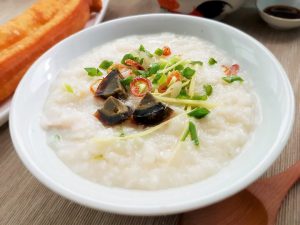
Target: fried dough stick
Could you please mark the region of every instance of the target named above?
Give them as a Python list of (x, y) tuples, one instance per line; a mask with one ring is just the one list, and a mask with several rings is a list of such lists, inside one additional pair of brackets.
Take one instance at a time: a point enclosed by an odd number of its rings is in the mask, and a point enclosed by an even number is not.
[(11, 96), (21, 78), (32, 63), (44, 52), (53, 45), (68, 36), (82, 29), (90, 17), (90, 13), (93, 11), (99, 11), (101, 8), (101, 0), (39, 0), (23, 13), (5, 24), (0, 26), (0, 103), (10, 96)]

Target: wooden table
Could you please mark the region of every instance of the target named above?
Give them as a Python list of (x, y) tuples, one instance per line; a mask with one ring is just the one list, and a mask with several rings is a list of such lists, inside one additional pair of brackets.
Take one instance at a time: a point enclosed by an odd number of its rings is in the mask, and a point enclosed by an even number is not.
[[(11, 225), (26, 224), (30, 225), (39, 224), (62, 224), (66, 225), (71, 224), (86, 224), (90, 225), (97, 224), (110, 225), (108, 224), (137, 225), (172, 225), (177, 223), (177, 216), (153, 217), (137, 217), (121, 216), (98, 211), (84, 207), (63, 198), (49, 190), (37, 181), (26, 169), (22, 164), (16, 154), (12, 145), (7, 124), (0, 128), (0, 224)], [(224, 20), (227, 23), (237, 27), (256, 38), (268, 47), (275, 55), (283, 65), (287, 72), (292, 84), (296, 98), (296, 118), (292, 135), (284, 151), (276, 162), (267, 172), (264, 176), (269, 176), (278, 173), (300, 159), (300, 91), (300, 29), (288, 31), (279, 31), (269, 28), (259, 17), (255, 8), (251, 7), (241, 9)], [(155, 1), (136, 0), (126, 1), (111, 0), (107, 13), (106, 20), (133, 14), (155, 12), (159, 12), (160, 10)], [(277, 225), (300, 225), (300, 183), (298, 183), (290, 192), (283, 204), (278, 220)]]

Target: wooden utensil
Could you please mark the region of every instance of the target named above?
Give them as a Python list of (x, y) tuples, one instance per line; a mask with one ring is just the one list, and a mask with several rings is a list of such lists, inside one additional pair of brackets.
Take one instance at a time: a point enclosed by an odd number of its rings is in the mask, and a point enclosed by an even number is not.
[(290, 188), (292, 187), (295, 182), (299, 180), (300, 176), (300, 160), (298, 162), (284, 172), (283, 172), (272, 177), (260, 180), (256, 182), (243, 191), (221, 202), (202, 209), (197, 210), (182, 214), (179, 220), (179, 225), (275, 225), (276, 217), (282, 201)]

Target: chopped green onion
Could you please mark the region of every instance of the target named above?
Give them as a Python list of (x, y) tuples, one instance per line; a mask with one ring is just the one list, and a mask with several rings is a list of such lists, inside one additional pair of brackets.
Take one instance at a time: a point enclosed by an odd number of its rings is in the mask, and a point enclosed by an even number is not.
[(210, 65), (213, 65), (217, 63), (217, 62), (214, 58), (210, 58), (208, 61), (209, 66)]
[(201, 66), (203, 65), (203, 62), (201, 61), (191, 61), (191, 63), (189, 64), (193, 65), (197, 65), (197, 64)]
[(158, 74), (157, 73), (152, 81), (153, 84), (157, 84), (162, 75), (163, 74), (159, 73)]
[(161, 85), (165, 83), (166, 83), (167, 79), (167, 76), (164, 74), (163, 73), (158, 81), (158, 84)]
[(180, 71), (182, 71), (184, 68), (184, 66), (180, 64), (176, 66), (175, 69), (175, 70)]
[(153, 56), (154, 55), (150, 52), (146, 50), (146, 55), (147, 53), (148, 57), (152, 58)]
[(209, 84), (205, 84), (207, 85), (203, 85), (203, 87), (207, 96), (210, 96), (212, 94), (213, 90), (212, 86)]
[(150, 76), (149, 71), (139, 70), (133, 70), (133, 73), (140, 76), (145, 77), (149, 77)]
[(121, 62), (123, 64), (125, 64), (125, 61), (128, 59), (132, 59), (133, 61), (135, 57), (131, 54), (125, 54), (122, 59)]
[(139, 48), (139, 51), (145, 52), (146, 48), (145, 50), (145, 47), (141, 44)]
[(139, 63), (140, 64), (142, 65), (144, 61), (144, 58), (140, 58)]
[(156, 74), (160, 68), (160, 64), (158, 63), (154, 63), (150, 66), (149, 70), (149, 74), (151, 74), (149, 75)]
[(188, 96), (187, 91), (184, 89), (183, 88), (180, 92), (180, 94)]
[(190, 99), (190, 97), (186, 94), (181, 94), (181, 93), (175, 98), (182, 99)]
[(130, 76), (121, 80), (120, 81), (122, 85), (126, 87), (127, 85), (128, 87), (133, 80), (135, 78), (132, 76)]
[(189, 127), (189, 132), (191, 136), (191, 138), (194, 142), (194, 144), (198, 146), (199, 145), (199, 141), (196, 128), (195, 124), (191, 121), (189, 121), (189, 125), (188, 129)]
[(192, 100), (200, 100), (204, 101), (207, 100), (208, 96), (207, 98), (207, 95), (194, 95), (192, 98)]
[(203, 108), (198, 107), (196, 108), (187, 114), (190, 115), (188, 116), (194, 117), (198, 119), (200, 119), (204, 117), (211, 112), (207, 109), (202, 107)]
[(84, 68), (84, 69), (88, 74), (88, 75), (92, 77), (96, 76), (100, 76), (104, 74), (97, 68), (91, 67), (87, 68)]
[(112, 61), (104, 60), (103, 60), (99, 66), (101, 69), (107, 70), (113, 63)]
[(238, 81), (242, 82), (244, 80), (239, 76), (233, 75), (231, 76), (227, 76), (222, 78), (225, 82), (229, 83), (233, 83), (234, 81)]
[(181, 89), (181, 90), (178, 96), (177, 97), (177, 98), (182, 99), (190, 99), (190, 96), (188, 95), (186, 90), (185, 89)]
[(129, 54), (125, 54), (122, 59), (121, 62), (122, 64), (126, 65), (125, 61), (128, 59), (135, 60), (133, 61), (140, 62), (140, 59), (138, 57), (134, 57), (130, 52)]
[(65, 90), (70, 93), (74, 93), (74, 91), (72, 87), (68, 84), (66, 83), (64, 83)]
[(197, 133), (196, 127), (194, 123), (191, 121), (189, 121), (189, 123), (188, 127), (181, 138), (180, 141), (185, 141), (185, 140), (190, 133), (191, 139), (194, 143), (194, 144), (198, 146), (199, 144), (199, 139)]
[(152, 58), (153, 56), (153, 54), (146, 50), (144, 46), (141, 44), (139, 48), (139, 51), (144, 52), (150, 57)]
[(191, 67), (187, 67), (183, 70), (182, 75), (188, 79), (191, 79), (194, 74), (195, 74), (195, 70), (190, 68)]
[(159, 48), (157, 48), (154, 53), (159, 56), (161, 56), (163, 54), (163, 50)]
[(207, 100), (207, 95), (194, 95), (193, 97), (189, 96), (185, 89), (183, 89), (179, 92), (181, 93), (177, 96), (177, 98), (182, 99), (196, 100), (200, 100), (204, 101)]
[(185, 140), (189, 134), (189, 131), (188, 126), (180, 140), (181, 141), (185, 141)]
[(167, 65), (168, 63), (169, 62), (163, 59), (162, 58), (159, 62), (160, 66), (160, 70), (163, 70)]

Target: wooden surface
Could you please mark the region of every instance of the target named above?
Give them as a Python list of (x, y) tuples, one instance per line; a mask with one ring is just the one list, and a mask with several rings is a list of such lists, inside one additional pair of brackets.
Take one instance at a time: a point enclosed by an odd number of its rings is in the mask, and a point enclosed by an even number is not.
[(278, 212), (283, 200), (289, 191), (300, 178), (300, 159), (297, 163), (282, 172), (270, 177), (261, 179), (255, 182), (246, 189), (233, 196), (213, 205), (182, 214), (179, 219), (179, 225), (193, 225), (198, 224), (200, 220), (202, 224), (209, 225), (231, 225), (233, 220), (235, 225), (274, 225), (277, 218)]
[[(66, 225), (71, 224), (86, 224), (91, 225), (95, 224), (106, 225), (114, 224), (131, 225), (173, 225), (177, 224), (177, 216), (155, 217), (129, 217), (110, 214), (90, 209), (69, 201), (52, 192), (41, 184), (27, 171), (18, 158), (13, 148), (9, 134), (8, 123), (0, 128), (0, 224), (11, 225), (26, 224), (30, 225), (39, 224), (62, 224)], [(270, 176), (282, 171), (295, 162), (300, 159), (300, 103), (299, 105), (300, 95), (300, 29), (289, 31), (279, 31), (269, 28), (259, 17), (255, 8), (243, 8), (226, 18), (224, 22), (235, 26), (258, 39), (271, 50), (283, 65), (287, 72), (292, 84), (296, 98), (296, 117), (292, 135), (285, 149), (277, 161), (267, 172), (264, 176)], [(111, 0), (107, 14), (105, 19), (107, 20), (128, 15), (143, 13), (159, 12), (160, 10), (155, 1), (146, 0), (131, 0), (130, 4), (126, 1)], [(284, 202), (276, 225), (300, 225), (300, 182), (290, 191), (288, 196)]]

